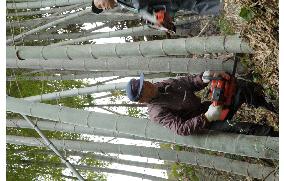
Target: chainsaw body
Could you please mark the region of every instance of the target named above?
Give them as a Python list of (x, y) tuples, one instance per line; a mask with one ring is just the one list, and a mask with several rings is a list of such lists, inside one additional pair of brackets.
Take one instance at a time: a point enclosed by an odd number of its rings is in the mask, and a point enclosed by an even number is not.
[(211, 97), (212, 105), (215, 106), (223, 106), (223, 109), (221, 115), (220, 120), (225, 120), (228, 115), (229, 111), (230, 113), (230, 108), (234, 100), (234, 97), (236, 93), (237, 84), (236, 83), (236, 78), (233, 76), (231, 76), (229, 80), (227, 80), (223, 78), (218, 77), (216, 78), (211, 78), (210, 97)]
[(176, 32), (176, 28), (174, 24), (173, 23), (173, 18), (168, 11), (167, 12), (166, 6), (156, 6), (154, 7), (153, 8), (153, 14), (156, 18), (157, 22), (157, 24), (159, 27), (163, 27), (166, 28), (169, 33), (174, 33)]
[(174, 34), (176, 32), (176, 28), (173, 22), (173, 18), (167, 10), (167, 7), (164, 5), (156, 5), (150, 8), (147, 8), (139, 10), (140, 14), (142, 15), (142, 19), (144, 19), (147, 25), (155, 29), (161, 30), (166, 32), (170, 34)]

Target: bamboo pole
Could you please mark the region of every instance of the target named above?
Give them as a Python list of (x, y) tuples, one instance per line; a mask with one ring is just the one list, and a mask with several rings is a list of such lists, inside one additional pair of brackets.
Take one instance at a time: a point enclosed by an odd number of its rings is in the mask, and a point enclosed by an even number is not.
[(40, 0), (8, 0), (5, 2), (31, 2), (38, 1)]
[(102, 85), (106, 83), (108, 83), (112, 81), (118, 80), (124, 78), (124, 77), (119, 76), (117, 77), (112, 77), (108, 79), (103, 81), (99, 81), (93, 84), (89, 84), (88, 86), (97, 86)]
[[(80, 18), (76, 17), (67, 21), (62, 22), (60, 23), (61, 25), (74, 24), (94, 23), (99, 22), (106, 22), (108, 21), (113, 22), (129, 20), (138, 20), (139, 18), (139, 16), (133, 14), (127, 13), (112, 13), (106, 12), (99, 14), (95, 14), (90, 12), (89, 14), (82, 15)], [(27, 27), (34, 26), (40, 22), (41, 22), (48, 19), (51, 20), (61, 19), (67, 16), (65, 15), (60, 15), (56, 17), (50, 17), (50, 16), (42, 18), (37, 18), (35, 19), (18, 22), (14, 22), (14, 21), (6, 23), (6, 27), (8, 28), (15, 27), (13, 28), (22, 27)]]
[(90, 3), (90, 1), (88, 0), (42, 0), (40, 1), (25, 2), (13, 3), (6, 3), (6, 8), (9, 9), (26, 9), (41, 8), (57, 6), (65, 6), (77, 4), (86, 3)]
[[(113, 83), (102, 85), (98, 85), (87, 87), (82, 88), (78, 88), (67, 90), (56, 92), (44, 94), (33, 96), (23, 98), (24, 100), (33, 101), (45, 101), (50, 100), (59, 99), (67, 97), (71, 97), (81, 95), (97, 93), (101, 92), (105, 92), (113, 90), (122, 90), (126, 88), (127, 82), (121, 82), (119, 83)], [(147, 80), (151, 82), (156, 82), (162, 80), (160, 79), (154, 79), (152, 80)]]
[(141, 103), (137, 104), (133, 103), (134, 104), (91, 104), (83, 106), (84, 107), (147, 107), (147, 104), (139, 104)]
[[(118, 157), (108, 155), (96, 154), (96, 153), (76, 151), (65, 150), (60, 152), (67, 157), (72, 156), (78, 156), (82, 158), (89, 158), (94, 160), (98, 160), (109, 163), (110, 164), (117, 163), (117, 164), (133, 166), (140, 167), (148, 168), (153, 169), (165, 170), (170, 171), (172, 168), (171, 164), (159, 163), (151, 163), (142, 161), (138, 161), (128, 160), (122, 159)], [(49, 150), (42, 150), (37, 153), (40, 154), (54, 155), (55, 153)], [(27, 153), (26, 152), (28, 151), (19, 150), (15, 150), (15, 154)]]
[[(60, 55), (56, 53), (48, 54), (49, 58), (46, 57), (47, 60), (42, 60), (35, 58), (22, 60), (20, 58), (25, 56), (19, 56), (20, 60), (16, 58), (18, 57), (12, 57), (13, 54), (9, 55), (8, 56), (9, 52), (6, 53), (8, 57), (6, 61), (6, 67), (9, 68), (39, 69), (64, 70), (96, 71), (105, 71), (114, 72), (113, 75), (122, 74), (129, 74), (143, 72), (146, 74), (153, 73), (181, 73), (198, 74), (203, 72), (207, 70), (217, 71), (224, 70), (222, 71), (232, 72), (233, 66), (233, 60), (224, 61), (221, 59), (201, 59), (183, 58), (161, 57), (152, 57), (148, 58), (142, 57), (134, 57), (112, 58), (113, 57), (106, 58), (92, 59), (91, 57), (87, 58), (82, 55), (81, 59), (77, 58), (76, 59), (72, 59), (65, 58)], [(240, 73), (244, 72), (244, 68), (239, 61), (236, 72)], [(48, 59), (51, 58), (55, 58), (60, 56), (60, 59)], [(35, 50), (29, 49), (33, 52)], [(76, 52), (75, 50), (74, 56)]]
[(13, 38), (6, 40), (6, 44), (9, 44), (22, 38), (26, 36), (37, 32), (48, 28), (52, 26), (54, 26), (65, 21), (68, 21), (75, 18), (79, 17), (88, 13), (92, 10), (88, 9), (86, 10), (85, 10), (72, 14), (56, 20), (52, 22), (46, 24), (38, 27), (29, 31), (22, 33), (13, 37)]
[[(125, 165), (127, 165), (141, 167), (155, 169), (167, 170), (171, 170), (171, 165), (166, 164), (162, 164), (145, 162), (129, 160), (121, 159), (116, 157), (110, 156), (106, 156), (95, 154), (89, 152), (87, 153), (76, 151), (65, 151), (66, 154), (70, 156), (70, 155), (83, 157), (90, 158), (95, 160), (99, 160), (111, 163), (115, 163)], [(44, 153), (53, 154), (55, 154), (49, 151), (45, 151)]]
[[(85, 36), (91, 34), (96, 34), (100, 32), (94, 32), (94, 31), (107, 27), (111, 26), (113, 24), (110, 22), (105, 22), (105, 23), (101, 25), (96, 25), (95, 23), (96, 26), (87, 30), (81, 30), (84, 32), (80, 33), (75, 33), (57, 34), (52, 34), (53, 32), (57, 33), (59, 32), (55, 32), (63, 27), (64, 29), (67, 24), (64, 25), (64, 23), (59, 26), (57, 26), (54, 28), (49, 29), (44, 32), (47, 34), (43, 34), (43, 38), (41, 35), (43, 33), (38, 33), (35, 35), (28, 35), (28, 36), (23, 38), (25, 41), (25, 38), (27, 38), (26, 40), (30, 40), (29, 36), (34, 36), (38, 37), (40, 40), (44, 38), (48, 39), (49, 40), (53, 39), (57, 39), (62, 35), (67, 38), (77, 38), (83, 36)], [(50, 37), (45, 37), (45, 36), (49, 36)], [(77, 36), (79, 37), (76, 37)]]
[[(14, 76), (8, 76), (6, 77), (6, 81), (12, 81), (31, 80), (37, 80), (42, 81), (47, 80), (45, 81), (62, 80), (60, 81), (66, 80), (85, 79), (95, 79), (101, 77), (123, 76), (134, 77), (138, 76), (141, 73), (138, 71), (123, 71), (125, 72), (120, 71), (116, 72), (112, 71), (112, 72), (101, 71), (99, 72), (85, 73), (79, 74), (77, 73), (67, 74), (40, 76), (22, 76), (18, 77)], [(167, 77), (170, 76), (166, 73), (158, 73), (146, 74), (146, 72), (144, 72), (144, 74), (145, 78), (149, 79), (158, 78)], [(56, 72), (59, 73), (61, 72)]]
[(35, 117), (52, 120), (75, 125), (101, 129), (112, 131), (117, 131), (122, 133), (134, 135), (146, 138), (164, 141), (186, 146), (222, 152), (259, 158), (275, 159), (279, 159), (279, 141), (277, 137), (254, 136), (250, 135), (234, 134), (209, 134), (211, 133), (186, 136), (180, 136), (175, 134), (170, 130), (158, 124), (153, 123), (147, 119), (140, 119), (131, 117), (106, 114), (81, 110), (60, 106), (50, 105), (28, 101), (21, 99), (13, 98), (8, 96), (6, 100), (6, 110), (9, 111)]
[(60, 159), (62, 163), (64, 163), (72, 172), (78, 179), (78, 180), (83, 181), (85, 180), (69, 161), (65, 158), (64, 157), (58, 150), (54, 144), (48, 139), (38, 127), (38, 126), (33, 123), (33, 122), (29, 120), (27, 116), (23, 115), (22, 115), (26, 121), (30, 124), (31, 127), (35, 129), (38, 134), (39, 134), (46, 145), (45, 146), (49, 147)]
[[(56, 40), (71, 39), (78, 38), (82, 36), (88, 36), (90, 35), (101, 34), (100, 32), (88, 33), (84, 34), (83, 32), (81, 33), (68, 33), (58, 34), (42, 33), (31, 35), (29, 35), (23, 38), (23, 40), (27, 41), (40, 40), (49, 40), (53, 39)], [(8, 38), (10, 38), (9, 36)]]
[(62, 98), (76, 96), (90, 94), (102, 92), (106, 92), (112, 90), (120, 90), (125, 89), (125, 88), (127, 84), (126, 82), (122, 83), (116, 83), (103, 85), (91, 86), (92, 87), (76, 88), (74, 89), (57, 92), (50, 93), (34, 96), (32, 96), (24, 98), (22, 99), (29, 101), (45, 101), (49, 100), (60, 99)]
[(97, 107), (100, 109), (108, 112), (115, 115), (123, 116), (127, 116), (127, 115), (114, 111), (113, 110), (102, 107)]
[[(37, 28), (35, 27), (41, 26), (45, 24), (47, 24), (56, 20), (59, 19), (60, 14), (66, 11), (67, 10), (77, 9), (83, 6), (85, 6), (85, 4), (76, 4), (68, 6), (68, 8), (63, 8), (58, 10), (58, 12), (52, 14), (52, 15), (42, 18), (39, 18), (41, 19), (37, 22), (34, 22), (34, 25), (28, 28), (30, 29)], [(67, 13), (62, 15), (64, 17), (66, 17), (68, 14)], [(32, 19), (31, 21), (33, 21)]]
[(44, 10), (32, 11), (33, 10), (23, 12), (11, 13), (10, 14), (8, 11), (7, 16), (15, 17), (16, 16), (31, 16), (41, 14), (48, 14), (46, 13), (50, 14), (58, 12), (60, 10), (62, 10), (69, 9), (71, 5), (69, 6), (61, 7), (49, 9), (48, 10)]
[[(18, 57), (21, 59), (30, 59), (34, 58), (46, 60), (53, 58), (75, 59), (80, 58), (92, 58), (115, 57), (119, 58), (128, 56), (151, 57), (175, 55), (201, 54), (208, 53), (251, 53), (253, 52), (249, 45), (243, 41), (237, 36), (212, 36), (208, 37), (200, 37), (188, 38), (170, 39), (158, 40), (143, 42), (145, 41), (126, 43), (98, 44), (86, 45), (73, 45), (56, 47), (48, 46), (24, 46), (18, 47), (15, 51), (14, 47), (8, 46), (6, 49), (8, 59), (18, 53)], [(22, 38), (22, 36), (18, 35), (16, 36)], [(60, 19), (55, 21), (63, 21)], [(55, 58), (53, 54), (57, 55)], [(51, 26), (47, 24), (46, 26)]]
[[(224, 157), (205, 154), (194, 152), (178, 151), (170, 150), (165, 150), (158, 148), (151, 148), (147, 147), (137, 146), (118, 144), (101, 143), (82, 141), (58, 140), (52, 139), (52, 142), (59, 148), (64, 149), (68, 149), (78, 151), (98, 152), (109, 153), (116, 153), (128, 155), (139, 156), (158, 159), (167, 161), (184, 163), (192, 165), (196, 165), (204, 167), (212, 168), (240, 175), (256, 178), (262, 179), (275, 169), (270, 167), (263, 166), (258, 164), (253, 164), (241, 161), (234, 160), (230, 159)], [(6, 142), (12, 144), (32, 146), (36, 146), (40, 147), (45, 146), (38, 139), (31, 137), (9, 136), (9, 134), (6, 138)], [(274, 179), (278, 180), (278, 177), (274, 175), (270, 175), (269, 181), (270, 180)]]
[[(145, 139), (145, 138), (133, 135), (126, 134), (118, 132), (110, 131), (99, 129), (86, 127), (69, 124), (52, 121), (41, 119), (36, 119), (38, 120), (34, 120), (35, 123), (40, 129), (45, 130), (56, 131), (60, 131), (72, 133), (83, 134), (95, 135), (96, 136), (109, 137), (122, 138), (134, 140), (154, 141), (156, 140), (150, 139)], [(8, 119), (10, 120), (6, 120), (6, 127), (15, 128), (32, 128), (25, 120), (19, 119)]]
[(101, 96), (95, 97), (95, 100), (107, 98), (112, 97), (114, 95), (111, 93), (109, 94), (108, 94)]
[[(99, 26), (97, 26), (88, 30), (85, 30), (84, 33), (86, 34), (96, 30), (101, 29), (105, 27), (107, 27), (112, 23), (107, 22)], [(54, 33), (54, 32), (58, 33), (57, 30), (58, 30), (65, 27), (67, 25), (65, 24), (61, 24), (59, 27), (58, 24), (55, 28), (51, 28), (47, 30), (46, 29), (46, 33)]]
[[(56, 75), (38, 76), (20, 76), (22, 77), (8, 76), (6, 77), (6, 81), (17, 81), (26, 80), (30, 80), (37, 81), (35, 80), (43, 81), (47, 81), (62, 80), (60, 81), (67, 80), (84, 79), (92, 78), (94, 79), (100, 77), (100, 76), (95, 73), (87, 73), (85, 74), (71, 74), (63, 75), (65, 74)], [(108, 76), (110, 74), (105, 74)], [(105, 77), (107, 77), (106, 76), (102, 76)]]
[[(103, 168), (99, 167), (95, 167), (80, 165), (75, 165), (75, 168), (80, 170), (84, 170), (93, 171), (98, 173), (102, 172), (116, 174), (129, 176), (144, 179), (158, 181), (164, 181), (168, 180), (164, 178), (141, 173), (124, 170), (117, 169)], [(51, 166), (55, 168), (65, 168), (65, 165), (63, 164), (52, 163), (46, 162), (36, 162), (29, 160), (21, 160), (18, 162), (22, 165), (27, 165), (32, 164), (40, 166)]]
[(92, 35), (87, 36), (70, 40), (65, 41), (49, 45), (52, 46), (57, 46), (68, 45), (80, 42), (88, 41), (93, 39), (106, 38), (117, 37), (136, 36), (158, 35), (165, 35), (165, 33), (161, 31), (151, 29), (147, 26), (146, 25), (142, 26), (136, 27), (120, 30), (114, 31)]

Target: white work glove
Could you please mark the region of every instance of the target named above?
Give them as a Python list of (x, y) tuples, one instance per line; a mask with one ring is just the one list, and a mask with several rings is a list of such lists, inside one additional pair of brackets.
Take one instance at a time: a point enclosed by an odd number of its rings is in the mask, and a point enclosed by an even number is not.
[(205, 76), (211, 76), (214, 74), (212, 72), (208, 70), (209, 71), (205, 71), (202, 76), (202, 81), (205, 83), (209, 83), (210, 81), (210, 80), (205, 78)]
[(223, 78), (228, 80), (230, 79), (230, 75), (224, 71), (212, 71), (208, 70), (204, 72), (202, 76), (202, 81), (205, 83), (209, 83), (210, 81), (210, 80), (205, 78), (206, 76), (213, 77), (223, 77)]
[(116, 6), (117, 2), (117, 0), (93, 0), (95, 6), (99, 9), (108, 10), (108, 9), (112, 9)]
[(221, 114), (223, 107), (221, 106), (214, 106), (211, 104), (208, 109), (206, 113), (205, 112), (205, 116), (209, 122), (216, 121), (216, 120), (220, 120)]

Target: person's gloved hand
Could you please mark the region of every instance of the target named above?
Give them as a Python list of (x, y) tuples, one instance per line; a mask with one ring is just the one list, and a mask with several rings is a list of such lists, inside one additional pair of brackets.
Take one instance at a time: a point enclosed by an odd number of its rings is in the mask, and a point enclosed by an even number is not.
[(207, 70), (209, 71), (205, 71), (202, 76), (202, 80), (204, 83), (208, 83), (211, 81), (205, 77), (207, 76), (210, 77), (223, 77), (223, 78), (228, 80), (230, 79), (230, 75), (224, 71), (213, 71)]
[(116, 3), (116, 0), (93, 0), (95, 5), (98, 9), (105, 9), (103, 10), (108, 9), (113, 9), (116, 5), (117, 1)]
[(214, 106), (211, 104), (208, 109), (206, 113), (204, 114), (208, 121), (210, 122), (218, 120), (220, 120), (221, 114), (223, 107), (221, 106)]

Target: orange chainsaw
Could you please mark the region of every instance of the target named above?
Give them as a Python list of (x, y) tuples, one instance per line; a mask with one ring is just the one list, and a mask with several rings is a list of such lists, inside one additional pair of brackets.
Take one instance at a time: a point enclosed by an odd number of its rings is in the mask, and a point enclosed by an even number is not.
[[(164, 8), (157, 8), (153, 10), (153, 14), (156, 20), (156, 23), (150, 22), (151, 23), (153, 28), (159, 29), (168, 33), (173, 34), (176, 32), (176, 28), (173, 22), (173, 17), (171, 17), (169, 13), (166, 11), (166, 7), (162, 7)], [(145, 17), (146, 23), (148, 23), (146, 18)]]
[(229, 115), (230, 111), (233, 109), (233, 105), (235, 100), (235, 96), (237, 91), (237, 83), (235, 75), (237, 64), (237, 58), (235, 58), (234, 62), (233, 71), (231, 75), (230, 73), (230, 79), (228, 80), (222, 77), (217, 77), (207, 76), (203, 77), (211, 81), (210, 90), (210, 96), (212, 103), (211, 105), (216, 106), (223, 106), (222, 112), (221, 113), (220, 120), (223, 121), (231, 118), (232, 115)]
[(134, 0), (132, 1), (133, 5), (128, 4), (120, 0), (117, 0), (117, 3), (131, 11), (138, 14), (145, 22), (149, 27), (163, 31), (164, 31), (169, 34), (173, 34), (176, 32), (176, 28), (173, 22), (174, 18), (170, 15), (169, 10), (168, 10), (166, 5), (160, 4), (162, 5), (150, 5), (148, 1), (142, 0)]

